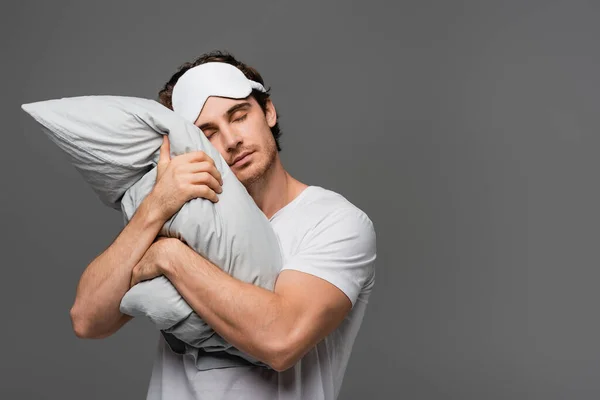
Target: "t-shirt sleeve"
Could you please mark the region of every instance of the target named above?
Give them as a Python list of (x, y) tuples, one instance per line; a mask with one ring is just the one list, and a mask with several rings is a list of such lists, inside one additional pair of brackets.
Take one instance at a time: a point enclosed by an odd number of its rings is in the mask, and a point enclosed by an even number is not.
[(361, 290), (365, 284), (374, 275), (374, 264), (376, 257), (376, 236), (372, 222), (360, 209), (339, 209), (323, 217), (304, 237), (299, 246), (297, 253), (288, 258), (281, 270), (295, 270), (314, 275), (327, 281), (334, 285), (347, 295), (354, 307)]

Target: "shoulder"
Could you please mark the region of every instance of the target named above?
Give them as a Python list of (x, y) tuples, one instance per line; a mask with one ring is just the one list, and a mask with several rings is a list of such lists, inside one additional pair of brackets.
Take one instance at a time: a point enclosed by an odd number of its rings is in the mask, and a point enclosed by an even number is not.
[(328, 208), (340, 206), (351, 207), (358, 209), (355, 205), (351, 203), (348, 199), (339, 193), (335, 192), (335, 191), (318, 186), (310, 186), (300, 195), (303, 195), (302, 205), (309, 205)]
[(298, 240), (296, 249), (290, 256), (282, 269), (295, 269), (321, 277), (341, 289), (354, 304), (362, 291), (369, 291), (374, 279), (374, 265), (377, 251), (375, 230), (372, 222), (365, 212), (350, 202), (343, 196), (333, 191), (312, 186), (293, 210), (295, 220), (293, 225), (294, 235)]
[(318, 223), (324, 220), (338, 220), (359, 225), (364, 225), (373, 228), (373, 223), (366, 213), (342, 195), (332, 190), (317, 186), (309, 186), (306, 190), (306, 194), (298, 206), (298, 211), (297, 215), (302, 215), (303, 218), (314, 224)]
[(364, 211), (352, 203), (342, 195), (331, 190), (316, 186), (310, 186), (302, 203), (298, 205), (297, 215), (302, 221), (307, 240), (318, 240), (330, 244), (334, 242), (341, 243), (342, 239), (346, 243), (355, 246), (360, 243), (360, 249), (375, 252), (375, 242), (376, 238), (375, 229), (372, 221)]

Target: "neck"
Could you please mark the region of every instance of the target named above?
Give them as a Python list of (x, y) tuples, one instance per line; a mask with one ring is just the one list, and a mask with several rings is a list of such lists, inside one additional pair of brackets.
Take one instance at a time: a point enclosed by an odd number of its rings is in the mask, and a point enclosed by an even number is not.
[(249, 193), (256, 203), (266, 216), (267, 218), (271, 218), (275, 213), (288, 204), (302, 192), (308, 185), (301, 183), (290, 175), (283, 167), (278, 154), (273, 164), (265, 173), (261, 179), (255, 182), (247, 188)]

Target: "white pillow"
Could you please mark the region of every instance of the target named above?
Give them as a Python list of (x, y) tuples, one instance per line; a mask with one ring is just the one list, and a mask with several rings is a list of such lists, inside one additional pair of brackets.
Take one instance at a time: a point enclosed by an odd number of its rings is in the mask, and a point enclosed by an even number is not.
[[(142, 201), (151, 191), (155, 182), (157, 162), (164, 133), (169, 135), (171, 157), (192, 151), (202, 150), (212, 158), (223, 179), (223, 189), (217, 204), (205, 199), (197, 198), (185, 203), (179, 211), (163, 225), (159, 235), (178, 238), (206, 258), (237, 279), (272, 290), (282, 263), (282, 258), (278, 240), (268, 220), (230, 169), (225, 160), (199, 129), (156, 101), (141, 98), (118, 96), (82, 96), (36, 102), (22, 105), (23, 109), (41, 124), (43, 132), (67, 154), (69, 160), (107, 206), (122, 211), (125, 224), (129, 221)], [(148, 317), (163, 334), (173, 350), (194, 355), (199, 369), (239, 365), (239, 357), (215, 358), (206, 357), (206, 352), (225, 351), (258, 365), (265, 365), (233, 347), (217, 335), (190, 307), (167, 278), (161, 276), (151, 280), (140, 282), (129, 290), (122, 299), (120, 309), (125, 314)]]

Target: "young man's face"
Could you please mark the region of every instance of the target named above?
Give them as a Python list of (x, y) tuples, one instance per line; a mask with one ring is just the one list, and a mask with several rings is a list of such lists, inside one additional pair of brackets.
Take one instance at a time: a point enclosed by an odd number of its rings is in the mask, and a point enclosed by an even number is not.
[(214, 147), (219, 151), (241, 183), (247, 186), (257, 181), (275, 162), (277, 154), (276, 144), (270, 129), (276, 122), (276, 111), (269, 99), (265, 113), (252, 95), (244, 99), (235, 99), (211, 96), (206, 102), (195, 124), (201, 129)]

